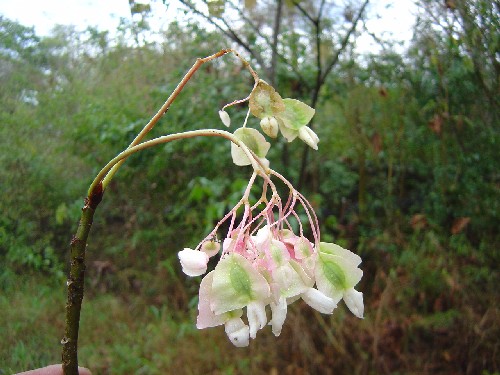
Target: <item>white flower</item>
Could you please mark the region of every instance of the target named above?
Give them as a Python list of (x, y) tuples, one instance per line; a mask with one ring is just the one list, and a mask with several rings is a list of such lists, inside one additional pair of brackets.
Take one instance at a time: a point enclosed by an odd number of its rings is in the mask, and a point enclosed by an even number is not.
[(250, 330), (248, 326), (244, 324), (241, 318), (235, 318), (228, 320), (225, 324), (225, 331), (228, 337), (233, 344), (238, 347), (245, 347), (249, 345)]
[(357, 255), (335, 244), (321, 242), (319, 248), (319, 252), (315, 270), (317, 289), (337, 303), (343, 298), (349, 309), (358, 317), (362, 318), (364, 310), (362, 293), (354, 290), (354, 286), (362, 279), (363, 271), (357, 267), (361, 262), (361, 258)]
[(194, 250), (192, 249), (186, 248), (178, 253), (178, 254), (182, 267), (184, 273), (189, 276), (199, 276), (205, 273), (207, 269), (207, 264), (209, 259), (208, 255), (204, 252)]

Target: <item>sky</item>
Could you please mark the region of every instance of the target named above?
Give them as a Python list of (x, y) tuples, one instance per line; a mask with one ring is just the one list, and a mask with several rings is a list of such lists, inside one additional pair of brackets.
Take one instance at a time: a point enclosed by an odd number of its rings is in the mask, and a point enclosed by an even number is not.
[[(0, 14), (25, 26), (34, 26), (37, 35), (44, 36), (49, 35), (50, 31), (56, 24), (69, 25), (75, 25), (78, 30), (83, 30), (90, 26), (96, 26), (100, 31), (117, 29), (121, 17), (131, 18), (128, 0), (0, 0)], [(371, 16), (366, 26), (379, 37), (383, 35), (396, 39), (406, 41), (411, 39), (414, 20), (415, 6), (412, 0), (371, 0), (369, 11)], [(168, 1), (170, 4), (168, 9), (159, 1), (152, 1), (153, 16), (150, 22), (152, 27), (157, 30), (165, 26), (179, 13), (175, 10), (180, 7), (177, 1)], [(370, 37), (366, 35), (357, 40), (358, 48), (363, 51), (375, 48)]]

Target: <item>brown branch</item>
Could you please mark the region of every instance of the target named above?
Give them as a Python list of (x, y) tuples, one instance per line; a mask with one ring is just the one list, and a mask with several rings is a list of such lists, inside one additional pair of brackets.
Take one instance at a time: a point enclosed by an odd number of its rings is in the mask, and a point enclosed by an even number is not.
[(282, 6), (283, 5), (282, 0), (277, 0), (277, 6), (274, 23), (273, 32), (273, 40), (271, 45), (272, 53), (271, 63), (269, 71), (270, 78), (272, 85), (276, 85), (276, 70), (278, 50), (277, 46), (278, 44), (278, 39), (280, 31), (281, 26), (281, 22)]

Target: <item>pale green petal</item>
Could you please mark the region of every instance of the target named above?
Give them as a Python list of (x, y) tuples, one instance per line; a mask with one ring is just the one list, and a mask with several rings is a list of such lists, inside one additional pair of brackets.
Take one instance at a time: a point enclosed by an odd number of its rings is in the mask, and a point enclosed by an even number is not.
[[(234, 133), (235, 137), (242, 141), (244, 144), (260, 158), (265, 158), (270, 147), (270, 143), (266, 141), (264, 136), (260, 132), (255, 129), (249, 128), (238, 128)], [(242, 148), (238, 146), (231, 142), (231, 153), (234, 163), (239, 166), (250, 165), (251, 162), (247, 155)]]
[(347, 259), (356, 266), (360, 264), (362, 260), (358, 255), (349, 250), (345, 249), (340, 246), (336, 244), (330, 243), (320, 242), (319, 251), (323, 253), (339, 256)]
[(295, 99), (285, 98), (283, 101), (285, 105), (285, 110), (277, 116), (283, 123), (287, 128), (292, 129), (298, 131), (302, 127), (308, 124), (314, 115), (316, 111), (311, 107)]
[(258, 272), (246, 258), (236, 253), (232, 253), (221, 260), (215, 268), (213, 276), (211, 310), (217, 315), (229, 311), (241, 308), (248, 305), (252, 301), (262, 301), (269, 297), (270, 293), (269, 285), (264, 277)]
[(279, 128), (282, 134), (287, 140), (288, 142), (292, 142), (299, 134), (298, 130), (291, 129), (285, 126), (282, 121), (279, 121)]
[(363, 274), (363, 272), (353, 263), (348, 259), (333, 255), (319, 252), (315, 270), (315, 276), (318, 289), (323, 293), (333, 299), (337, 302), (342, 298), (344, 291), (355, 286), (360, 280)]

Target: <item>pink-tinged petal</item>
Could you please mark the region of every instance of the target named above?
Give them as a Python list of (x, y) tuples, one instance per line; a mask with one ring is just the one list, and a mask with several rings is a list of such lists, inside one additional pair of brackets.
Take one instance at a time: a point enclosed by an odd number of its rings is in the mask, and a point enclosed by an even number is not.
[(247, 307), (247, 315), (249, 324), (250, 334), (250, 338), (255, 339), (257, 331), (265, 326), (267, 322), (267, 318), (265, 308), (265, 304), (259, 301), (255, 301), (250, 303)]
[(285, 297), (280, 297), (277, 303), (271, 302), (270, 305), (272, 313), (272, 318), (270, 322), (272, 327), (272, 331), (275, 336), (279, 336), (281, 332), (286, 318), (287, 312), (287, 301)]
[(260, 248), (264, 248), (268, 247), (271, 239), (271, 234), (270, 229), (268, 225), (265, 225), (257, 231), (256, 235), (251, 237), (256, 247), (260, 249)]
[(245, 347), (249, 345), (249, 326), (245, 325), (241, 318), (235, 318), (228, 320), (225, 324), (225, 331), (230, 341), (237, 347)]
[(303, 237), (299, 237), (295, 242), (294, 247), (295, 257), (298, 259), (303, 259), (308, 257), (312, 255), (313, 253), (313, 246), (312, 244), (307, 238)]
[(269, 261), (271, 269), (285, 265), (290, 259), (290, 255), (284, 243), (280, 241), (272, 239), (268, 249), (266, 249), (266, 257)]
[(179, 252), (178, 256), (181, 263), (183, 272), (189, 276), (199, 276), (205, 273), (207, 269), (207, 265), (209, 258), (207, 254), (203, 252), (194, 250), (192, 249), (186, 248)]
[(320, 312), (326, 314), (332, 314), (334, 309), (337, 307), (337, 302), (331, 298), (328, 297), (322, 293), (318, 290), (313, 288), (309, 288), (306, 292), (302, 294), (302, 299), (310, 306)]
[(356, 316), (361, 319), (363, 318), (364, 310), (363, 297), (363, 293), (359, 292), (352, 288), (350, 288), (344, 293), (343, 297), (344, 301), (351, 312)]
[(216, 326), (221, 325), (228, 319), (225, 314), (215, 315), (210, 308), (210, 303), (212, 291), (212, 287), (213, 277), (214, 271), (210, 271), (202, 280), (200, 286), (199, 293), (198, 314), (197, 321), (196, 325), (198, 329), (202, 329)]

